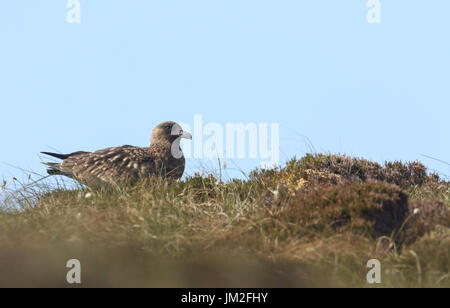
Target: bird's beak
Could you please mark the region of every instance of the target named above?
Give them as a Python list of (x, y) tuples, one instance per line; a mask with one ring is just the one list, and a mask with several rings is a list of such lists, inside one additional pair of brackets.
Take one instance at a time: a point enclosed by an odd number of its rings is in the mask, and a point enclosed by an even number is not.
[(181, 131), (180, 133), (180, 137), (183, 138), (192, 140), (192, 135), (188, 132)]

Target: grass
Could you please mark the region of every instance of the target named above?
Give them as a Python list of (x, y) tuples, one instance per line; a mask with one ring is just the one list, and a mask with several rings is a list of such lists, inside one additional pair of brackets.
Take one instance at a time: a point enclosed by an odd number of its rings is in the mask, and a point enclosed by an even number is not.
[(172, 185), (159, 178), (142, 181), (136, 186), (92, 191), (81, 187), (52, 189), (45, 185), (35, 184), (10, 191), (4, 199), (0, 217), (0, 286), (36, 286), (43, 287), (66, 286), (66, 261), (74, 258), (80, 260), (82, 267), (82, 286), (101, 287), (337, 287), (374, 287), (366, 283), (366, 262), (371, 259), (380, 259), (382, 269), (382, 287), (450, 287), (450, 183), (427, 171), (420, 162), (407, 163), (395, 162), (384, 165), (343, 155), (318, 154), (292, 160), (283, 168), (276, 170), (255, 170), (244, 180), (220, 181), (211, 174), (193, 176)]

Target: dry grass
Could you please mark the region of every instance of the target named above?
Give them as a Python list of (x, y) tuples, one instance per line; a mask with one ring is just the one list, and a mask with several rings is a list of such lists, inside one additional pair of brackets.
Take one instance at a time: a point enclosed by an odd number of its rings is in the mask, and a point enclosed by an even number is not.
[(91, 191), (83, 188), (50, 190), (44, 186), (34, 185), (15, 191), (13, 200), (21, 209), (8, 208), (0, 212), (0, 286), (67, 286), (65, 262), (74, 257), (82, 262), (82, 286), (205, 287), (366, 287), (367, 260), (377, 258), (382, 264), (382, 287), (450, 287), (450, 215), (450, 183), (441, 181), (434, 175), (429, 175), (420, 163), (403, 164), (399, 162), (381, 165), (367, 161), (338, 155), (319, 154), (291, 161), (282, 170), (254, 171), (247, 180), (220, 182), (212, 175), (195, 176), (171, 185), (157, 178), (127, 188)]

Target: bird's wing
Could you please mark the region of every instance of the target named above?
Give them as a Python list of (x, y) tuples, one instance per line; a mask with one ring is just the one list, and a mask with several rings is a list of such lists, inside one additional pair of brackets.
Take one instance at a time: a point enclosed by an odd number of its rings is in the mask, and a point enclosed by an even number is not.
[(69, 157), (62, 162), (60, 169), (64, 172), (73, 174), (73, 177), (79, 181), (91, 185), (100, 185), (108, 183), (121, 183), (135, 180), (139, 178), (140, 173), (144, 163), (146, 167), (151, 169), (153, 159), (148, 154), (144, 148), (129, 146), (124, 146), (109, 148), (89, 153), (79, 154), (72, 157)]

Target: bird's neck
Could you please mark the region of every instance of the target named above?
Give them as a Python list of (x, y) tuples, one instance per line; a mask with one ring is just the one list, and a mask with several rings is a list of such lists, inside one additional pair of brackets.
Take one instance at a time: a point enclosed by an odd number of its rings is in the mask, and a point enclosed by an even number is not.
[(163, 141), (153, 142), (151, 143), (149, 147), (149, 149), (157, 150), (159, 152), (170, 153), (175, 146), (176, 146), (175, 144), (165, 140), (161, 140)]
[(159, 153), (170, 160), (177, 160), (184, 157), (179, 142), (171, 142), (164, 140), (163, 141), (153, 142), (150, 145), (149, 150), (153, 153)]

